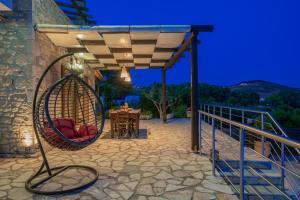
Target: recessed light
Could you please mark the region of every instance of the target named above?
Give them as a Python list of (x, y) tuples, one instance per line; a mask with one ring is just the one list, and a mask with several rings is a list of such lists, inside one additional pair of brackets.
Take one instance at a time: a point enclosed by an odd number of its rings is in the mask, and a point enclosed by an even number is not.
[(125, 38), (121, 38), (120, 41), (121, 44), (125, 44), (126, 42)]
[(123, 55), (127, 58), (131, 58), (132, 56), (132, 54), (130, 53), (126, 53)]

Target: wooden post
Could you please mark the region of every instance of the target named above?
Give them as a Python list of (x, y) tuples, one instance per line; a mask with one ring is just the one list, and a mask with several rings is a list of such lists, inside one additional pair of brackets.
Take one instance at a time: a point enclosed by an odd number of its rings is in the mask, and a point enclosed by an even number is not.
[(163, 123), (166, 123), (167, 121), (167, 115), (166, 117), (167, 113), (166, 100), (166, 68), (162, 68), (162, 117)]
[(198, 52), (197, 45), (198, 43), (197, 38), (198, 32), (192, 32), (193, 36), (191, 43), (191, 141), (191, 147), (193, 151), (199, 151), (199, 137), (198, 132), (199, 126), (198, 122), (199, 118), (197, 113), (198, 111)]

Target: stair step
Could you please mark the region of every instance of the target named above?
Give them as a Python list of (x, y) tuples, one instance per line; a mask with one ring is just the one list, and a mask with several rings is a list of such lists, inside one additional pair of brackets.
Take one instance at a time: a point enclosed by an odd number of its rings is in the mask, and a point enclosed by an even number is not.
[[(262, 199), (255, 193), (257, 193), (265, 200), (288, 200), (288, 198), (283, 194), (277, 190), (272, 186), (266, 186), (254, 185), (256, 186), (250, 185), (245, 185), (245, 196), (247, 200), (258, 200)], [(291, 199), (295, 200), (297, 199), (295, 195), (292, 195), (292, 193), (288, 191), (286, 193)], [(235, 188), (239, 189), (239, 185), (235, 185)]]
[[(268, 161), (252, 161), (246, 160), (244, 164), (245, 168), (250, 167), (252, 167), (254, 169), (272, 169), (272, 163)], [(239, 161), (235, 160), (226, 160), (226, 164), (223, 160), (217, 162), (217, 163), (222, 170), (225, 171), (233, 171), (230, 168), (230, 167), (234, 169), (239, 169)], [(229, 168), (227, 164), (231, 165), (230, 166)]]
[[(260, 186), (245, 185), (245, 196), (247, 200), (261, 200), (261, 198), (256, 194), (258, 194), (265, 200), (288, 200), (288, 198), (283, 194), (277, 190), (272, 186)], [(286, 191), (286, 193), (289, 197), (290, 199), (297, 200), (297, 197), (290, 192), (288, 191)], [(235, 185), (235, 188), (239, 189), (239, 185)]]
[[(246, 170), (245, 171), (245, 184), (252, 185), (271, 185), (261, 177), (256, 175), (252, 174)], [(276, 186), (280, 186), (281, 184), (281, 177), (277, 174), (278, 173), (269, 175), (267, 174), (261, 173), (261, 175), (274, 185)], [(231, 182), (233, 184), (239, 184), (240, 182), (240, 178), (238, 174), (236, 173), (228, 172), (224, 172), (223, 171), (222, 176), (226, 176)]]

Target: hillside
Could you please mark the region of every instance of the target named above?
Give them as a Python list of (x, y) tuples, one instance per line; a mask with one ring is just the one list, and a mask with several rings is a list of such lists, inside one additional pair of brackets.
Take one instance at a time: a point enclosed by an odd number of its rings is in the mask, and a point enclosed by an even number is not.
[(244, 81), (236, 85), (231, 86), (229, 87), (231, 91), (244, 92), (254, 92), (260, 95), (261, 96), (259, 97), (264, 99), (268, 97), (273, 94), (277, 93), (283, 90), (294, 90), (298, 92), (300, 96), (300, 89), (287, 86), (276, 83), (271, 82), (267, 81), (259, 80), (254, 80), (252, 81)]

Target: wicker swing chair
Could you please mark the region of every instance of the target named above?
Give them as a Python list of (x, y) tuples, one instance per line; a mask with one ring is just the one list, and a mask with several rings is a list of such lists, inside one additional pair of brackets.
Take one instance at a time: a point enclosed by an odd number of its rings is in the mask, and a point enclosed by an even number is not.
[[(33, 125), (41, 153), (43, 158), (43, 162), (39, 170), (31, 177), (27, 181), (25, 185), (26, 189), (33, 193), (50, 195), (66, 193), (87, 187), (95, 182), (98, 177), (98, 172), (93, 168), (87, 166), (77, 165), (73, 165), (50, 168), (46, 155), (41, 142), (41, 138), (54, 148), (66, 151), (76, 151), (84, 148), (96, 141), (100, 136), (102, 132), (104, 123), (104, 111), (101, 101), (92, 88), (75, 73), (71, 73), (65, 76), (44, 91), (38, 99), (40, 86), (43, 80), (50, 69), (60, 60), (67, 57), (74, 56), (73, 54), (67, 54), (57, 59), (47, 67), (40, 79), (36, 88), (33, 101)], [(84, 184), (74, 187), (69, 188), (64, 190), (46, 191), (39, 188), (42, 184), (46, 184), (50, 179), (66, 170), (75, 168), (85, 170), (95, 176), (92, 180)], [(44, 177), (45, 172), (49, 175)]]

